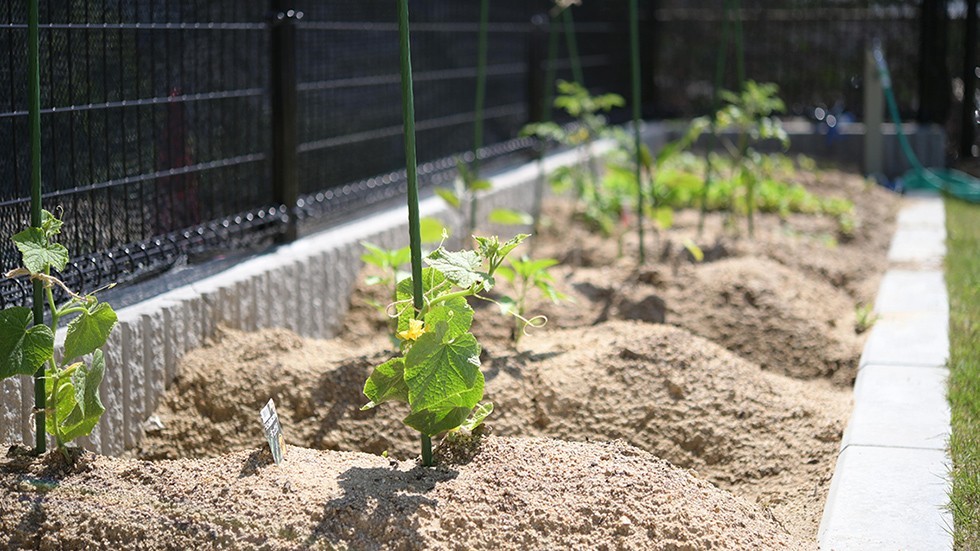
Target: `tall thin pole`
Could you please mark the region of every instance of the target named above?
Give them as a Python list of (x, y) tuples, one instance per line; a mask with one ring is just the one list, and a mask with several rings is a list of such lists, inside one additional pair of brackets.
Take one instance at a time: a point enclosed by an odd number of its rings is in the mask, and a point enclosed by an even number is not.
[[(487, 44), (489, 0), (481, 0), (481, 6), (478, 39), (477, 81), (475, 109), (474, 140), (472, 170), (474, 178), (479, 178), (480, 169), (479, 150), (483, 147), (484, 121), (484, 113), (486, 85)], [(468, 230), (471, 234), (476, 226), (477, 203), (475, 191), (470, 197), (470, 214), (468, 222)]]
[(967, 5), (965, 39), (964, 44), (962, 75), (964, 87), (964, 98), (961, 115), (960, 157), (965, 159), (973, 156), (974, 137), (976, 130), (971, 99), (974, 98), (978, 80), (975, 68), (977, 64), (976, 53), (976, 46), (978, 42), (977, 17), (977, 0), (968, 0)]
[[(38, 0), (30, 0), (28, 14), (28, 72), (30, 153), (31, 161), (31, 226), (40, 227), (42, 223), (41, 206), (41, 137), (40, 114), (39, 43), (39, 15)], [(44, 367), (42, 364), (34, 375), (36, 452), (41, 453), (46, 451), (45, 411), (46, 405), (44, 378)], [(40, 281), (33, 281), (33, 324), (43, 324), (44, 306), (43, 288)]]
[(271, 90), (272, 170), (273, 200), (285, 206), (288, 217), (283, 233), (277, 237), (280, 242), (293, 242), (298, 237), (298, 212), (299, 182), (297, 172), (297, 133), (298, 123), (297, 108), (296, 21), (303, 17), (303, 13), (289, 8), (292, 3), (288, 0), (272, 0), (271, 5), (274, 15), (269, 43), (270, 47)]
[[(402, 105), (405, 143), (406, 170), (408, 189), (408, 202), (410, 247), (413, 288), (413, 301), (416, 317), (424, 307), (423, 296), (419, 202), (415, 126), (415, 115), (411, 60), (408, 0), (397, 0), (400, 54)], [(430, 466), (432, 462), (431, 440), (428, 435), (422, 434), (421, 439), (423, 465)]]
[(542, 122), (551, 122), (553, 115), (553, 107), (555, 87), (556, 69), (557, 71), (556, 62), (559, 42), (558, 39), (557, 24), (553, 16), (549, 16), (548, 44), (548, 48), (545, 81), (545, 93), (543, 102), (542, 117)]
[(583, 87), (585, 87), (584, 75), (578, 50), (577, 41), (574, 25), (574, 21), (570, 7), (564, 9), (562, 13), (567, 47), (574, 80)]
[(727, 0), (724, 3), (724, 19), (719, 50), (716, 60), (715, 77), (712, 92), (712, 103), (709, 124), (708, 143), (705, 152), (705, 181), (701, 198), (700, 212), (698, 224), (698, 235), (702, 235), (707, 211), (707, 199), (710, 186), (711, 188), (714, 169), (712, 163), (711, 154), (715, 148), (717, 137), (716, 131), (717, 121), (717, 114), (719, 107), (719, 92), (723, 83), (726, 65), (726, 61), (731, 19), (731, 3)]
[(644, 189), (642, 177), (642, 144), (640, 128), (641, 110), (641, 93), (639, 47), (638, 0), (630, 0), (630, 31), (631, 53), (631, 66), (633, 122), (635, 158), (635, 174), (637, 185), (637, 222), (639, 242), (639, 264), (645, 263), (644, 226)]
[(734, 33), (736, 60), (736, 68), (738, 88), (740, 94), (745, 86), (745, 59), (743, 35), (743, 25), (742, 21), (743, 15), (741, 8), (741, 0), (733, 0)]

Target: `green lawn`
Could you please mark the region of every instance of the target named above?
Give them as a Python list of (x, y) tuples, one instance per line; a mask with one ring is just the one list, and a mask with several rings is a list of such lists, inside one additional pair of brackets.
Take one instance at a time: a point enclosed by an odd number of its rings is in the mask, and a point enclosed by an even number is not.
[(947, 237), (946, 277), (950, 301), (950, 375), (948, 397), (952, 411), (952, 433), (950, 441), (950, 450), (953, 462), (951, 506), (955, 524), (954, 541), (956, 550), (980, 550), (980, 206), (952, 199), (946, 199)]

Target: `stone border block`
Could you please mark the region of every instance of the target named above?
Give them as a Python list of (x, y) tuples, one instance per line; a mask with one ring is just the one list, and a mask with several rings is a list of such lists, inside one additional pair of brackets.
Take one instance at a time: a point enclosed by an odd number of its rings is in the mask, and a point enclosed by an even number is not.
[(893, 239), (887, 257), (890, 263), (905, 264), (931, 268), (941, 268), (946, 253), (944, 228), (922, 227), (904, 228), (900, 226)]
[(827, 551), (876, 550), (932, 551), (952, 548), (952, 518), (946, 508), (948, 491), (946, 455), (942, 450), (933, 450), (850, 446), (840, 454), (818, 535), (820, 548)]
[(884, 276), (880, 285), (874, 309), (877, 314), (886, 315), (897, 313), (920, 312), (934, 312), (948, 315), (949, 308), (945, 282), (943, 272), (939, 270), (923, 270), (919, 271), (901, 270), (890, 270)]
[(936, 312), (922, 312), (889, 315), (877, 321), (872, 329), (865, 346), (860, 362), (860, 367), (871, 364), (937, 367), (944, 366), (948, 358), (948, 314)]
[(26, 375), (8, 378), (0, 381), (0, 442), (16, 442), (22, 440), (21, 417), (22, 396), (21, 391), (22, 379), (27, 379)]
[(945, 398), (948, 371), (944, 368), (868, 365), (859, 372), (854, 390), (855, 405), (842, 441), (842, 448), (852, 445), (883, 446), (945, 450), (950, 428), (950, 410)]
[(166, 352), (164, 343), (168, 329), (162, 308), (141, 313), (140, 319), (142, 324), (141, 328), (143, 336), (143, 361), (145, 388), (144, 421), (147, 416), (156, 409), (165, 391), (168, 379), (167, 378)]
[(905, 198), (905, 203), (897, 217), (897, 226), (903, 228), (916, 228), (939, 229), (945, 230), (945, 208), (941, 200), (936, 200), (935, 196), (914, 196), (910, 195)]
[(142, 428), (146, 415), (146, 384), (144, 360), (144, 337), (142, 329), (142, 318), (138, 313), (134, 313), (131, 319), (122, 318), (117, 328), (122, 336), (122, 363), (113, 367), (122, 370), (123, 398), (123, 428), (124, 444), (126, 448), (134, 447), (139, 443), (142, 437)]
[(127, 392), (125, 385), (124, 341), (121, 330), (117, 327), (110, 335), (104, 349), (106, 365), (106, 373), (99, 391), (105, 410), (100, 423), (102, 446), (102, 453), (106, 455), (119, 455), (125, 450), (125, 401)]

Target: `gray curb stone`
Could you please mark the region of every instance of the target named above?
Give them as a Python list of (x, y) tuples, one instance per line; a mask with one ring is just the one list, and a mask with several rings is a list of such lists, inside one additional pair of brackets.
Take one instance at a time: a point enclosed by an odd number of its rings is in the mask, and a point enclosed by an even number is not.
[(946, 449), (950, 430), (950, 413), (946, 398), (948, 343), (948, 299), (943, 274), (940, 270), (945, 253), (945, 215), (941, 197), (906, 197), (888, 257), (893, 267), (884, 275), (874, 307), (880, 317), (872, 329), (862, 356), (854, 393), (855, 407), (846, 429), (818, 534), (821, 550), (939, 550), (952, 548), (952, 520), (948, 510), (949, 460)]

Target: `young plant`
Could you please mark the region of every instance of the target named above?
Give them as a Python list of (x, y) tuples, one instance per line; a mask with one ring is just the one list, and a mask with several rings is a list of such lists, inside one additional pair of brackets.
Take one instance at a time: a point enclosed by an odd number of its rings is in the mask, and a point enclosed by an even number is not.
[[(390, 289), (389, 298), (383, 303), (372, 300), (366, 301), (379, 312), (386, 313), (388, 305), (396, 299), (396, 284), (403, 279), (410, 276), (410, 273), (402, 269), (411, 262), (411, 250), (408, 246), (397, 249), (387, 249), (368, 242), (361, 242), (366, 251), (361, 257), (362, 261), (377, 268), (380, 274), (367, 276), (364, 282), (369, 286), (380, 286)], [(420, 236), (422, 244), (439, 243), (449, 235), (448, 231), (438, 219), (428, 217), (420, 219)], [(395, 329), (395, 319), (391, 320), (392, 334)]]
[[(749, 234), (754, 236), (755, 191), (760, 178), (759, 156), (754, 150), (750, 150), (750, 145), (766, 139), (778, 139), (783, 145), (785, 149), (789, 144), (788, 136), (777, 119), (772, 114), (785, 110), (785, 105), (778, 95), (778, 85), (771, 83), (757, 83), (753, 81), (747, 81), (743, 89), (738, 93), (725, 90), (720, 92), (720, 98), (728, 104), (716, 113), (713, 128), (715, 132), (735, 131), (738, 143), (724, 142), (733, 158), (737, 173), (733, 178), (737, 180), (744, 192)], [(701, 121), (700, 127), (710, 126)]]
[[(489, 180), (480, 179), (474, 169), (469, 166), (461, 160), (457, 160), (457, 170), (460, 177), (455, 180), (453, 188), (440, 187), (435, 189), (435, 193), (451, 208), (455, 210), (465, 221), (468, 229), (468, 234), (472, 234), (476, 226), (476, 203), (478, 193), (491, 190), (493, 186)], [(511, 209), (498, 208), (490, 212), (487, 220), (491, 223), (505, 225), (529, 225), (533, 224), (533, 218), (525, 212)]]
[(476, 409), (484, 395), (484, 377), (480, 369), (480, 346), (470, 329), (475, 314), (465, 298), (472, 296), (488, 300), (483, 294), (493, 289), (495, 276), (506, 257), (529, 235), (521, 234), (501, 244), (497, 237), (476, 237), (478, 249), (452, 252), (440, 247), (425, 257), (426, 268), (421, 271), (421, 297), (416, 297), (414, 277), (398, 283), (396, 307), (401, 354), (376, 367), (366, 382), (363, 391), (369, 401), (361, 410), (367, 410), (386, 402), (406, 402), (411, 413), (402, 421), (428, 438), (464, 426), (475, 429), (492, 410), (492, 404), (485, 404)]
[(599, 172), (593, 152), (593, 145), (596, 140), (609, 135), (610, 130), (604, 113), (625, 105), (623, 97), (616, 94), (606, 94), (598, 96), (591, 96), (585, 87), (576, 82), (558, 81), (559, 96), (554, 99), (554, 106), (563, 110), (576, 121), (571, 125), (564, 127), (552, 122), (533, 123), (525, 126), (521, 132), (521, 136), (533, 136), (546, 141), (554, 142), (574, 148), (579, 152), (580, 160), (579, 167), (587, 166), (589, 178), (580, 177), (575, 186), (580, 198), (587, 188), (596, 186), (599, 179)]
[[(106, 368), (101, 350), (118, 318), (109, 304), (100, 302), (92, 293), (84, 295), (76, 294), (52, 274), (52, 270), (63, 271), (69, 260), (68, 249), (53, 240), (61, 231), (62, 221), (47, 211), (42, 211), (41, 227), (30, 227), (12, 237), (22, 256), (22, 266), (6, 273), (7, 278), (24, 277), (43, 283), (44, 293), (51, 313), (48, 325), (34, 323), (33, 311), (24, 307), (13, 307), (0, 311), (0, 379), (17, 375), (31, 375), (44, 365), (46, 432), (54, 437), (57, 449), (68, 457), (67, 444), (76, 438), (90, 434), (105, 411), (98, 392)], [(62, 359), (58, 361), (54, 356), (55, 333), (62, 318), (75, 315), (67, 327)], [(60, 305), (56, 303), (54, 292), (56, 286), (69, 298)], [(91, 354), (91, 359), (87, 364), (84, 358)]]
[(535, 289), (556, 304), (568, 297), (554, 288), (552, 276), (548, 273), (548, 269), (558, 264), (557, 259), (542, 259), (532, 260), (525, 255), (518, 259), (508, 258), (509, 267), (499, 267), (496, 273), (511, 285), (514, 291), (514, 297), (504, 296), (497, 300), (503, 314), (515, 316), (515, 324), (512, 330), (512, 339), (516, 344), (529, 327), (539, 327), (547, 323), (547, 318), (543, 316), (536, 316), (529, 319), (525, 317), (526, 313), (526, 302), (529, 295)]
[(875, 313), (872, 304), (859, 304), (855, 308), (856, 319), (855, 326), (855, 332), (858, 334), (862, 334), (871, 328), (878, 320), (881, 317)]

